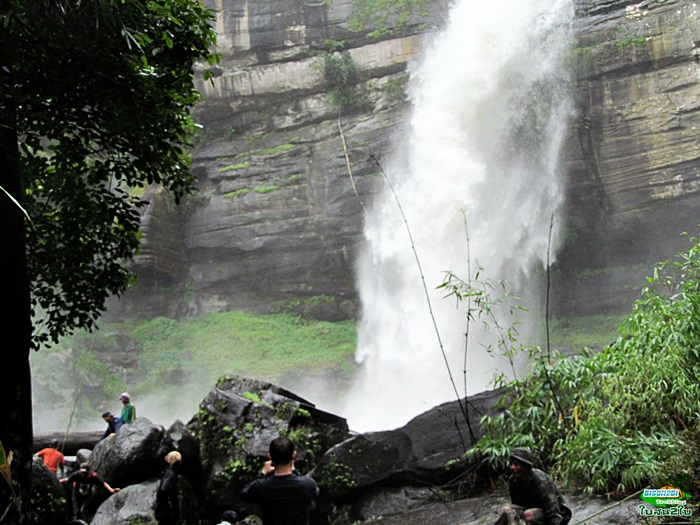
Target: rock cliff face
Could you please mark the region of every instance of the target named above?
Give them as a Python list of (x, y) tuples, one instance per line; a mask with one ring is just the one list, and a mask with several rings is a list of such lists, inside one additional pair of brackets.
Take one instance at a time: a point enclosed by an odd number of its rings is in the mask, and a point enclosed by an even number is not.
[[(203, 99), (194, 114), (202, 128), (193, 163), (201, 192), (176, 210), (165, 196), (155, 194), (144, 218), (145, 242), (136, 269), (141, 281), (116, 310), (153, 312), (156, 299), (169, 305), (164, 314), (200, 313), (228, 309), (268, 310), (274, 302), (324, 296), (328, 306), (323, 315), (330, 319), (355, 316), (354, 262), (363, 228), (363, 208), (383, 182), (379, 160), (387, 153), (410, 111), (403, 92), (409, 61), (419, 55), (422, 43), (447, 15), (447, 3), (435, 3), (426, 19), (380, 40), (349, 30), (352, 1), (314, 2), (307, 0), (208, 0), (205, 4), (218, 11), (216, 24), (222, 58), (212, 81), (198, 80)], [(570, 55), (578, 108), (564, 155), (569, 177), (567, 240), (559, 260), (562, 279), (554, 288), (561, 311), (576, 311), (587, 301), (596, 310), (619, 306), (620, 294), (611, 294), (608, 268), (645, 263), (666, 258), (683, 245), (679, 232), (696, 230), (700, 197), (700, 145), (698, 140), (700, 97), (699, 65), (700, 17), (696, 4), (685, 0), (605, 1), (576, 0), (575, 46)], [(335, 65), (355, 65), (357, 83), (341, 113), (331, 97), (347, 87), (324, 68), (324, 55)], [(583, 270), (597, 269), (596, 282), (575, 277)], [(641, 283), (639, 274), (623, 271), (623, 281)]]
[(694, 2), (654, 0), (642, 2), (618, 1), (601, 2), (577, 1), (576, 35), (577, 47), (572, 57), (578, 98), (578, 118), (571, 131), (576, 143), (567, 152), (570, 169), (569, 206), (567, 212), (575, 237), (565, 249), (563, 263), (569, 265), (568, 271), (584, 268), (599, 270), (596, 276), (566, 281), (560, 288), (562, 306), (571, 310), (590, 311), (629, 305), (655, 262), (668, 258), (688, 245), (681, 232), (697, 233), (700, 197), (700, 151), (698, 139), (700, 99), (698, 42), (700, 38), (700, 14)]

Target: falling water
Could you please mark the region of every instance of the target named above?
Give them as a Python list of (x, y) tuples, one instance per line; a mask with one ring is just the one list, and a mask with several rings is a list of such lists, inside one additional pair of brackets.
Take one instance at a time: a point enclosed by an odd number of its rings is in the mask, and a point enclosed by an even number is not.
[[(444, 298), (436, 288), (449, 270), (466, 280), (482, 267), (481, 277), (510, 281), (521, 293), (528, 293), (526, 284), (544, 280), (543, 268), (549, 251), (556, 249), (557, 215), (563, 200), (563, 182), (559, 154), (571, 110), (561, 59), (568, 46), (573, 7), (570, 0), (458, 0), (451, 10), (447, 25), (425, 49), (420, 62), (410, 71), (409, 95), (413, 108), (408, 135), (396, 140), (396, 153), (381, 166), (389, 179), (366, 217), (365, 244), (358, 265), (358, 288), (362, 306), (357, 355), (363, 370), (347, 399), (345, 413), (352, 428), (359, 431), (394, 428), (433, 406), (456, 397), (447, 366), (463, 396), (465, 383), (469, 394), (488, 389), (495, 370), (508, 371), (507, 361), (487, 351), (486, 332), (477, 332), (478, 323), (471, 323), (470, 336), (465, 339), (465, 306)], [(466, 379), (463, 383), (465, 341), (469, 340)], [(534, 300), (527, 318), (541, 318)], [(555, 229), (549, 228), (553, 216)]]

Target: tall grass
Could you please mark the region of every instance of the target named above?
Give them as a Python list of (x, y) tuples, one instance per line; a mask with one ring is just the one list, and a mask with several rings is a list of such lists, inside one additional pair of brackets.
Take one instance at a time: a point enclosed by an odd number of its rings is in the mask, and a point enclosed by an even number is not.
[(183, 418), (174, 408), (178, 406), (195, 407), (221, 376), (237, 374), (284, 385), (311, 381), (318, 377), (332, 377), (337, 395), (342, 393), (354, 375), (355, 321), (333, 323), (307, 320), (287, 314), (259, 315), (237, 312), (226, 312), (206, 315), (195, 319), (177, 320), (161, 317), (148, 320), (117, 323), (102, 323), (95, 333), (81, 333), (63, 340), (53, 348), (34, 353), (32, 359), (34, 386), (35, 424), (40, 430), (64, 428), (79, 389), (76, 429), (102, 427), (100, 415), (104, 410), (118, 411), (120, 407), (115, 401), (121, 391), (128, 390), (142, 405), (137, 404), (137, 415), (162, 415), (169, 404), (178, 417)]

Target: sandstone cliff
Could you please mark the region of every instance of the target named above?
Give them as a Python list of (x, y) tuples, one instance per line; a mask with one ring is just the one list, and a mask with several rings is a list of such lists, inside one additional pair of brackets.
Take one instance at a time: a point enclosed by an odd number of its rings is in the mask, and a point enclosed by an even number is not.
[(576, 35), (578, 44), (572, 57), (578, 100), (578, 117), (571, 130), (575, 142), (567, 151), (570, 182), (567, 216), (571, 224), (571, 236), (563, 254), (564, 271), (570, 273), (583, 269), (586, 276), (564, 281), (559, 288), (562, 305), (573, 311), (594, 311), (623, 307), (639, 296), (639, 290), (655, 262), (668, 258), (688, 245), (681, 232), (696, 234), (699, 222), (700, 152), (698, 138), (700, 90), (697, 46), (700, 35), (700, 22), (697, 3), (683, 1), (652, 0), (643, 2), (617, 1), (599, 2), (577, 1)]
[[(410, 109), (403, 94), (408, 65), (447, 13), (447, 4), (435, 2), (428, 17), (378, 40), (350, 30), (351, 1), (315, 2), (308, 0), (207, 0), (207, 6), (218, 10), (217, 28), (222, 59), (211, 82), (198, 81), (203, 98), (194, 115), (202, 130), (193, 158), (201, 192), (176, 211), (164, 196), (155, 193), (144, 219), (145, 243), (136, 267), (140, 280), (118, 311), (153, 311), (164, 298), (169, 306), (157, 312), (173, 315), (232, 309), (267, 311), (274, 302), (324, 296), (324, 317), (331, 319), (353, 317), (356, 310), (353, 263), (363, 227), (363, 206), (383, 182), (376, 159), (387, 154)], [(697, 5), (686, 0), (606, 1), (576, 0), (575, 47), (569, 57), (578, 108), (564, 155), (569, 179), (566, 243), (559, 259), (555, 293), (560, 311), (597, 311), (629, 305), (652, 262), (667, 257), (684, 244), (679, 232), (696, 230), (700, 197), (700, 147), (697, 136), (700, 86), (698, 72), (700, 24)], [(340, 113), (327, 94), (337, 88), (324, 74), (323, 57), (331, 44), (342, 48), (358, 70), (355, 102)]]

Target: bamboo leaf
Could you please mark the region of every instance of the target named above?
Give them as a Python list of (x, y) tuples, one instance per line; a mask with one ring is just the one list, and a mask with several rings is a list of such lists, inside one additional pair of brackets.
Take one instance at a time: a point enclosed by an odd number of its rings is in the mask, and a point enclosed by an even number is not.
[(0, 443), (0, 473), (7, 483), (14, 497), (14, 489), (12, 483), (10, 467), (12, 459), (12, 451), (7, 456), (1, 441)]

